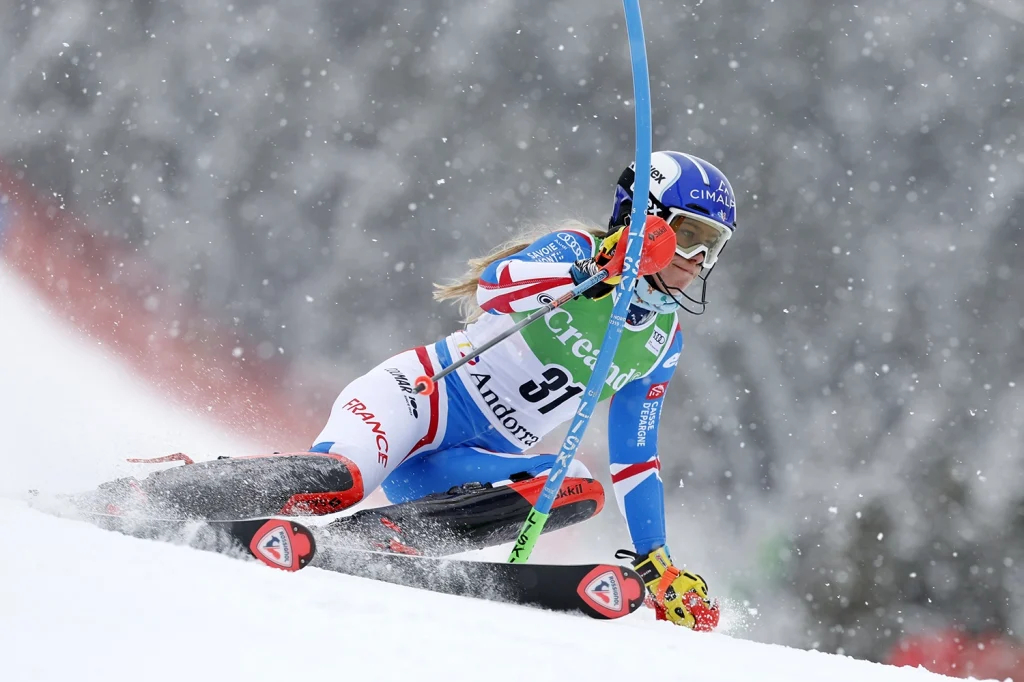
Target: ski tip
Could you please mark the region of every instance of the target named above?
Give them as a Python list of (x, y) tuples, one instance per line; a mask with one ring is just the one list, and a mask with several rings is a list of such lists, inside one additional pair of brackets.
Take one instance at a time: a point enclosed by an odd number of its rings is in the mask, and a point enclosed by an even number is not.
[(578, 595), (582, 599), (587, 615), (599, 619), (614, 619), (631, 614), (644, 604), (644, 586), (639, 574), (629, 568), (608, 564), (596, 566), (580, 580), (577, 590)]
[(309, 564), (315, 553), (315, 542), (311, 532), (301, 524), (281, 519), (270, 519), (257, 530), (249, 544), (249, 550), (256, 559), (271, 567), (289, 571), (297, 571)]

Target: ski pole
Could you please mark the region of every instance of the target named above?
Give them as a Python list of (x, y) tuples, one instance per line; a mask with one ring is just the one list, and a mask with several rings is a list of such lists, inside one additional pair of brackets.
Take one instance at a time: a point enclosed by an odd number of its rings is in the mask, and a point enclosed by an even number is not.
[(432, 376), (423, 375), (416, 379), (413, 392), (417, 394), (430, 395), (436, 388), (436, 382), (442, 379), (446, 376), (543, 316), (554, 310), (610, 276), (610, 272), (603, 269), (596, 274), (577, 285), (573, 289), (535, 311), (509, 329), (487, 342), (470, 354), (465, 355)]
[(523, 563), (527, 561), (547, 521), (554, 501), (571, 463), (603, 389), (624, 328), (630, 297), (629, 293), (638, 274), (637, 269), (645, 243), (643, 238), (651, 175), (651, 149), (652, 145), (650, 91), (644, 35), (639, 0), (623, 0), (633, 73), (636, 127), (636, 154), (632, 209), (624, 267), (621, 280), (618, 284), (619, 297), (615, 304), (589, 381), (573, 421), (549, 473), (543, 488), (523, 525), (509, 558), (509, 563)]
[[(413, 393), (429, 395), (436, 389), (436, 382), (542, 317), (611, 276), (619, 273), (603, 269), (591, 277), (577, 285), (573, 289), (538, 309), (509, 329), (474, 350), (473, 354), (467, 354), (432, 376), (419, 376), (414, 383)], [(647, 221), (652, 225), (647, 230), (644, 237), (648, 242), (640, 261), (639, 274), (653, 274), (665, 268), (671, 261), (675, 252), (675, 236), (670, 227), (661, 219), (651, 215)], [(627, 250), (626, 259), (630, 258)]]

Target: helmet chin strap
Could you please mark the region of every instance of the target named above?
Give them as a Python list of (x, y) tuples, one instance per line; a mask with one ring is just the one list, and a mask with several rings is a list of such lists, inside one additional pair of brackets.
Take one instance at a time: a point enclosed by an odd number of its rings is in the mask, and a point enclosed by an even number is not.
[[(704, 269), (698, 277), (702, 282), (702, 288), (700, 301), (690, 296), (681, 288), (668, 285), (660, 274), (648, 275), (647, 277), (653, 280), (653, 285), (663, 293), (668, 296), (681, 308), (687, 312), (694, 315), (701, 315), (705, 312), (708, 302), (706, 297), (707, 285), (707, 279), (710, 275), (714, 267)], [(692, 309), (685, 304), (683, 299), (695, 305), (698, 309)]]

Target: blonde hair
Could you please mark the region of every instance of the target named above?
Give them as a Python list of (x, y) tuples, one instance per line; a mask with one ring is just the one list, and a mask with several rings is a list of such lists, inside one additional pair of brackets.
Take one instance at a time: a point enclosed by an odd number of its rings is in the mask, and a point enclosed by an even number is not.
[(598, 238), (603, 237), (606, 229), (574, 219), (567, 219), (553, 226), (533, 226), (525, 229), (512, 239), (501, 244), (482, 257), (471, 258), (468, 262), (468, 269), (458, 278), (441, 284), (435, 283), (433, 296), (436, 301), (451, 301), (458, 304), (463, 323), (469, 324), (479, 318), (483, 311), (479, 306), (476, 295), (480, 277), (485, 269), (494, 262), (511, 256), (523, 250), (538, 238), (556, 231), (571, 230), (586, 232)]

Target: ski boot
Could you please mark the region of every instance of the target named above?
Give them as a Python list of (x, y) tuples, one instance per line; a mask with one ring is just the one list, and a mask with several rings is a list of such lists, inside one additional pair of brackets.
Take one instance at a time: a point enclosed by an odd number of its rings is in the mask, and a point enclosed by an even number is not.
[[(318, 539), (322, 547), (327, 545), (388, 551), (398, 553), (440, 556), (507, 543), (515, 540), (547, 479), (517, 474), (508, 485), (493, 486), (489, 483), (469, 483), (411, 501), (379, 508), (365, 510), (337, 519), (321, 529)], [(593, 517), (603, 509), (604, 493), (599, 481), (585, 478), (566, 478), (563, 482), (543, 531), (557, 530)]]
[(340, 511), (360, 501), (363, 495), (362, 479), (357, 468), (343, 457), (331, 454), (300, 452), (247, 457), (227, 458), (195, 463), (185, 456), (130, 461), (158, 462), (176, 459), (186, 462), (184, 466), (159, 471), (141, 480), (129, 477), (102, 484), (94, 491), (73, 497), (72, 501), (80, 510), (92, 513), (115, 515), (143, 515), (182, 519), (225, 520), (282, 515), (320, 515)]

